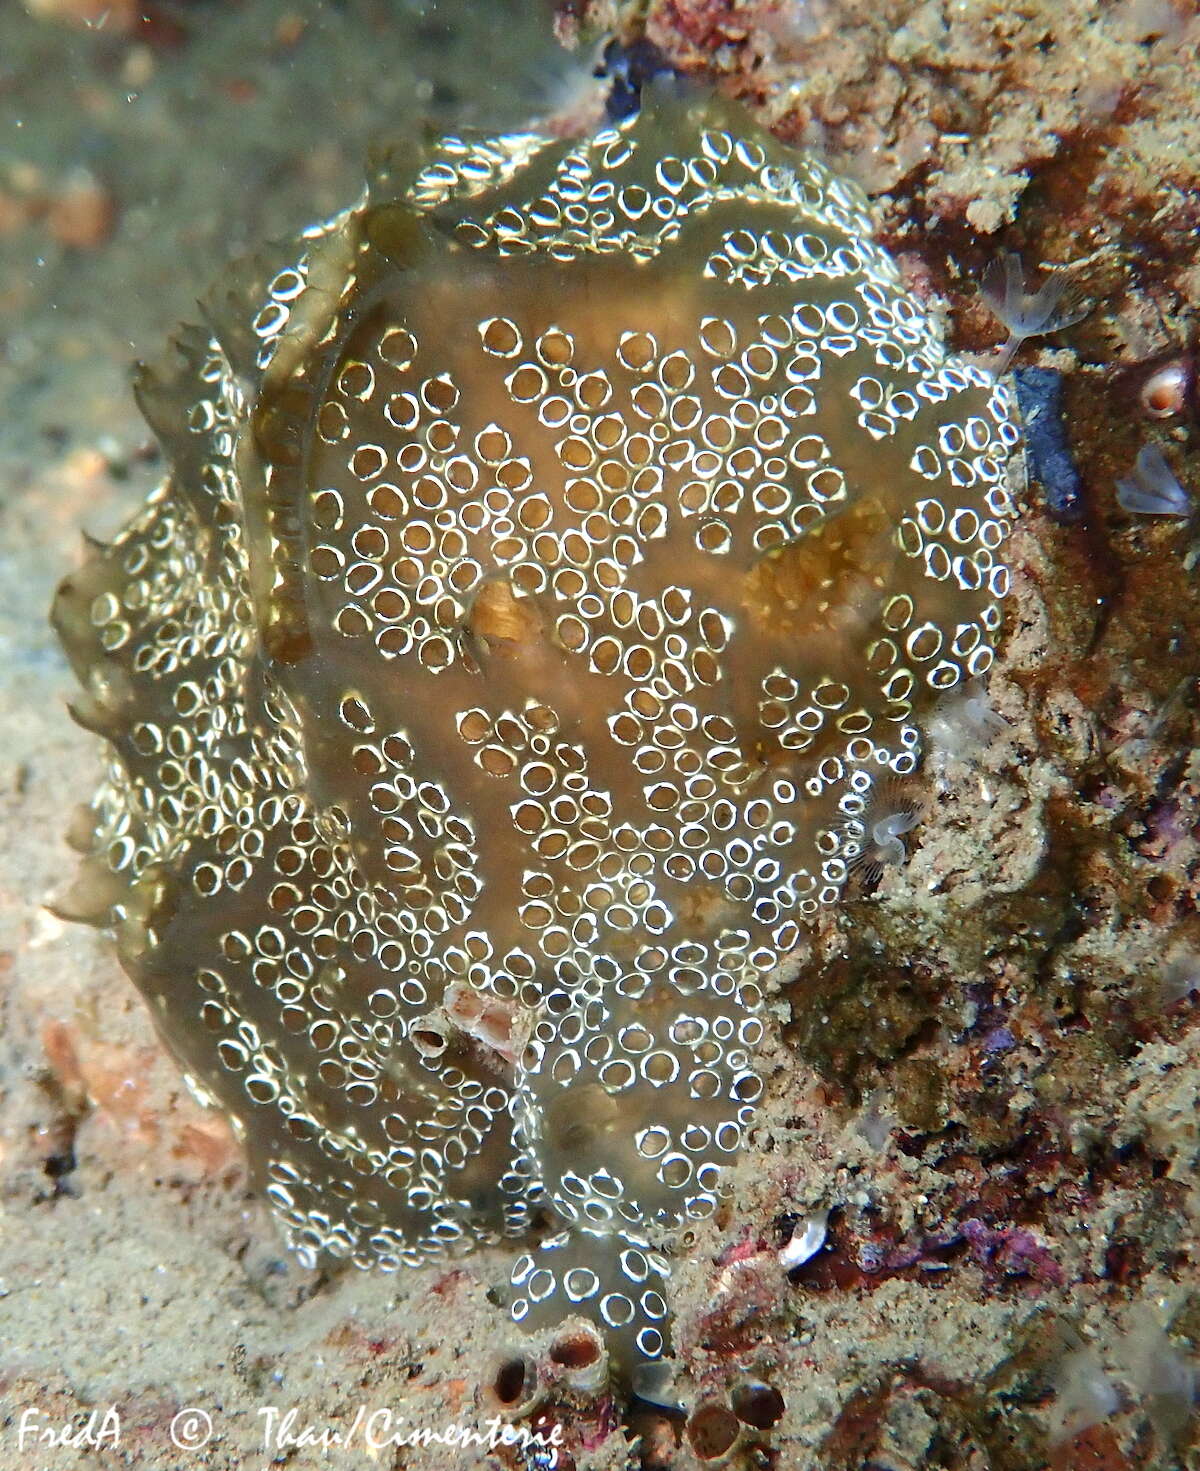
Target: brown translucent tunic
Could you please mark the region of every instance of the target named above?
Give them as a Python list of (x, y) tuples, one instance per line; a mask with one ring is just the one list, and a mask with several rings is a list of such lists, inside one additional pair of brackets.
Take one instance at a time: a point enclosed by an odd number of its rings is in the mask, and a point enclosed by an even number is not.
[(110, 769), (81, 837), (90, 856), (63, 910), (117, 928), (122, 957), (197, 1089), (231, 1113), (296, 1247), (392, 1268), (528, 1229), (534, 1213), (560, 1231), (514, 1267), (512, 1317), (529, 1328), (580, 1311), (601, 1324), (627, 1360), (666, 1350), (663, 1245), (673, 1226), (711, 1210), (754, 1107), (762, 986), (868, 844), (888, 780), (917, 766), (920, 716), (940, 691), (987, 669), (998, 628), (1014, 428), (1007, 392), (946, 355), (935, 327), (874, 244), (860, 194), (812, 161), (737, 128), (716, 106), (655, 98), (639, 117), (584, 141), (447, 139), (424, 160), (379, 171), (363, 203), (243, 271), (209, 302), (206, 328), (183, 334), (176, 366), (139, 386), (174, 469), (140, 517), (61, 589), (54, 614), (86, 691), (77, 714), (111, 742)]

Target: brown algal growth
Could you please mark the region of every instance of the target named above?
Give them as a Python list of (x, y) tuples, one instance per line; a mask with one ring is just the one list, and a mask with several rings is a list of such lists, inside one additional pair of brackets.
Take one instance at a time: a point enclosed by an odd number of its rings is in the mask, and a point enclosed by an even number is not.
[(145, 511), (61, 587), (54, 616), (84, 688), (74, 713), (111, 743), (110, 768), (81, 834), (88, 857), (63, 912), (115, 929), (121, 956), (196, 1090), (228, 1112), (296, 1249), (395, 1270), (529, 1230), (536, 1214), (558, 1230), (513, 1268), (513, 1320), (538, 1330), (580, 1313), (602, 1325), (626, 1369), (666, 1351), (665, 1256), (671, 1228), (710, 1212), (754, 1110), (762, 986), (871, 840), (879, 788), (919, 762), (918, 718), (940, 691), (987, 669), (999, 627), (1014, 427), (1008, 391), (946, 353), (937, 328), (875, 244), (860, 190), (764, 136), (744, 135), (716, 105), (654, 97), (639, 116), (578, 143), (527, 135), (443, 142), (410, 167), (384, 166), (362, 203), (237, 274), (206, 302), (206, 326), (183, 333), (172, 368), (140, 376), (139, 397), (173, 464)]

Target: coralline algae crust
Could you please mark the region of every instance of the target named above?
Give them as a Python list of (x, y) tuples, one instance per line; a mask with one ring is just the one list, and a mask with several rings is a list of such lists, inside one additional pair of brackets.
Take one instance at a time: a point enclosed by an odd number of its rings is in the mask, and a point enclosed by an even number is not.
[(110, 743), (107, 776), (74, 836), (88, 856), (62, 911), (116, 931), (120, 955), (197, 1092), (229, 1113), (295, 1249), (395, 1270), (506, 1237), (531, 1237), (512, 1274), (512, 1319), (531, 1332), (576, 1314), (595, 1320), (628, 1371), (669, 1351), (665, 1281), (672, 1228), (711, 1213), (755, 1109), (763, 985), (871, 843), (882, 786), (917, 769), (920, 718), (941, 692), (987, 670), (999, 628), (1016, 427), (1008, 390), (946, 352), (937, 326), (875, 243), (861, 191), (707, 103), (657, 95), (636, 115), (585, 140), (448, 138), (412, 165), (384, 164), (359, 205), (235, 273), (205, 304), (205, 326), (182, 332), (171, 367), (139, 375), (139, 398), (171, 461), (170, 475), (131, 524), (62, 585), (53, 614), (84, 690), (74, 713)]

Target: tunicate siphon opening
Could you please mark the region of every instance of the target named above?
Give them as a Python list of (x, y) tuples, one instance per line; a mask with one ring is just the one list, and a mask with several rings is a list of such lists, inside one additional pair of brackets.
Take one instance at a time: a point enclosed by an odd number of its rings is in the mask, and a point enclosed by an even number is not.
[(413, 1029), (409, 1037), (417, 1052), (423, 1057), (430, 1059), (438, 1057), (446, 1050), (447, 1040), (442, 1031), (429, 1024), (424, 1024)]
[(596, 1362), (600, 1354), (600, 1346), (594, 1337), (582, 1332), (573, 1332), (561, 1336), (553, 1341), (549, 1349), (549, 1356), (552, 1362), (565, 1369), (576, 1370), (587, 1368)]
[(738, 1386), (734, 1391), (731, 1398), (733, 1411), (740, 1421), (757, 1429), (766, 1430), (775, 1425), (782, 1416), (785, 1406), (783, 1397), (775, 1387), (759, 1381), (749, 1381)]
[(728, 1453), (734, 1445), (740, 1432), (739, 1421), (732, 1411), (724, 1405), (716, 1402), (710, 1402), (699, 1406), (693, 1411), (686, 1424), (686, 1434), (688, 1441), (698, 1458), (703, 1461), (716, 1461)]
[(492, 1397), (499, 1408), (504, 1411), (515, 1411), (523, 1409), (531, 1402), (537, 1387), (537, 1367), (528, 1356), (519, 1352), (503, 1356), (495, 1365), (489, 1383)]

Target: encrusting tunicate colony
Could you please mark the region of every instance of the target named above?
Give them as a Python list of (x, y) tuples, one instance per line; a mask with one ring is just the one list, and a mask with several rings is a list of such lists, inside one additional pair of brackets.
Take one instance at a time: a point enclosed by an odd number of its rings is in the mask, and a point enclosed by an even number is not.
[(511, 1318), (529, 1332), (579, 1314), (596, 1322), (627, 1373), (670, 1352), (665, 1285), (672, 1231), (711, 1212), (755, 1109), (764, 986), (822, 905), (835, 903), (882, 820), (874, 794), (919, 765), (919, 720), (942, 692), (987, 671), (1000, 622), (1017, 428), (1007, 387), (946, 352), (937, 324), (876, 243), (860, 189), (706, 102), (658, 94), (635, 116), (580, 141), (529, 134), (444, 140), (416, 161), (381, 165), (361, 203), (243, 268), (205, 303), (204, 326), (183, 331), (169, 369), (140, 374), (139, 398), (170, 459), (170, 474), (133, 521), (62, 585), (53, 614), (84, 690), (75, 714), (111, 745), (106, 779), (73, 836), (88, 856), (62, 912), (116, 930), (120, 954), (197, 1093), (228, 1113), (296, 1250), (393, 1270), (455, 1255), (474, 1242), (526, 1237), (511, 1277)]

